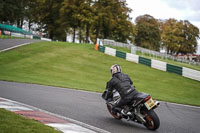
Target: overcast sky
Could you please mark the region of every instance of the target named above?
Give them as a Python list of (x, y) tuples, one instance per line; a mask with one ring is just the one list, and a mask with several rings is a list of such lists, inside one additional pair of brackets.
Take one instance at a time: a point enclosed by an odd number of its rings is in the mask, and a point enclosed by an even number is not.
[[(130, 17), (132, 17), (132, 21), (135, 22), (135, 18), (141, 15), (148, 14), (152, 16), (156, 19), (166, 19), (173, 18), (179, 20), (189, 20), (192, 24), (196, 26), (200, 29), (200, 0), (126, 0), (128, 5), (128, 7), (132, 9), (132, 14), (131, 12)], [(198, 40), (199, 44), (198, 54), (200, 54), (200, 39), (199, 42)]]
[(132, 9), (132, 13), (130, 14), (134, 22), (136, 17), (141, 15), (148, 14), (152, 16), (157, 19), (165, 19), (174, 18), (178, 20), (189, 20), (192, 24), (196, 26), (200, 29), (200, 0), (127, 0), (128, 6), (128, 7)]

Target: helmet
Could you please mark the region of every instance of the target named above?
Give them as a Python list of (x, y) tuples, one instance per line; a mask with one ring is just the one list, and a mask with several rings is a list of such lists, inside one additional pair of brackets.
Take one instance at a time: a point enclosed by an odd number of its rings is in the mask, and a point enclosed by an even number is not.
[(115, 64), (116, 65), (112, 65), (110, 69), (110, 72), (113, 76), (116, 72), (117, 73), (121, 72), (121, 67), (119, 65)]

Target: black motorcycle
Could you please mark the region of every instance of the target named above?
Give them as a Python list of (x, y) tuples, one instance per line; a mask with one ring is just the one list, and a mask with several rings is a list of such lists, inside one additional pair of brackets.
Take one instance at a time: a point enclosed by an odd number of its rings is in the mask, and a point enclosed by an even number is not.
[(110, 97), (108, 99), (107, 92), (108, 92), (106, 89), (102, 95), (102, 97), (105, 101), (106, 99), (107, 108), (110, 113), (114, 118), (119, 120), (123, 118), (127, 119), (129, 121), (133, 121), (142, 124), (147, 128), (150, 130), (154, 130), (158, 129), (160, 125), (160, 121), (158, 116), (157, 115), (153, 110), (159, 106), (159, 102), (153, 100), (149, 94), (142, 93), (138, 93), (135, 97), (133, 101), (131, 101), (127, 106), (126, 104), (123, 108), (123, 113), (119, 111), (115, 112), (112, 111), (113, 105), (115, 105), (120, 99), (121, 98), (119, 94), (116, 90), (113, 90), (112, 96), (108, 96)]

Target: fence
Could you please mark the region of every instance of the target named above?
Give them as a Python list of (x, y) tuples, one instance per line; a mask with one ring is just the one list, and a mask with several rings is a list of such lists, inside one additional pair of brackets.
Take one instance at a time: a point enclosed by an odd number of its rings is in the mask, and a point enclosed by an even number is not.
[(109, 55), (114, 56), (125, 59), (132, 62), (143, 64), (152, 68), (154, 68), (160, 70), (169, 72), (177, 74), (185, 77), (199, 81), (200, 81), (200, 71), (194, 70), (189, 68), (181, 67), (169, 64), (168, 64), (165, 62), (160, 61), (152, 59), (148, 59), (140, 56), (129, 53), (125, 53), (112, 48), (107, 47), (99, 45), (98, 50), (99, 51)]
[(124, 43), (116, 42), (112, 40), (104, 39), (98, 39), (98, 43), (104, 45), (109, 45), (113, 46), (124, 47), (130, 49), (132, 48), (130, 47), (134, 47), (136, 51), (138, 51), (142, 53), (143, 54), (148, 54), (156, 57), (160, 57), (164, 59), (168, 59), (173, 60), (180, 62), (188, 63), (189, 64), (200, 65), (200, 62), (197, 62), (184, 59), (180, 59), (174, 56), (168, 54), (155, 51), (151, 50), (136, 46), (132, 44), (128, 44)]
[(52, 41), (52, 40), (47, 38), (43, 38), (37, 35), (33, 35), (31, 32), (23, 30), (20, 28), (15, 27), (10, 25), (2, 24), (0, 24), (0, 30), (2, 31), (2, 35), (7, 35), (17, 37), (32, 39), (37, 39), (47, 41)]

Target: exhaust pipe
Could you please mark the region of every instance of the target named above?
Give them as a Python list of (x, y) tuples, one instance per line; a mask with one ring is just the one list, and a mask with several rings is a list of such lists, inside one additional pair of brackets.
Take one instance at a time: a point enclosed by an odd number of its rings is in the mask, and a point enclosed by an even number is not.
[(161, 104), (157, 101), (155, 102), (156, 106), (159, 106)]

